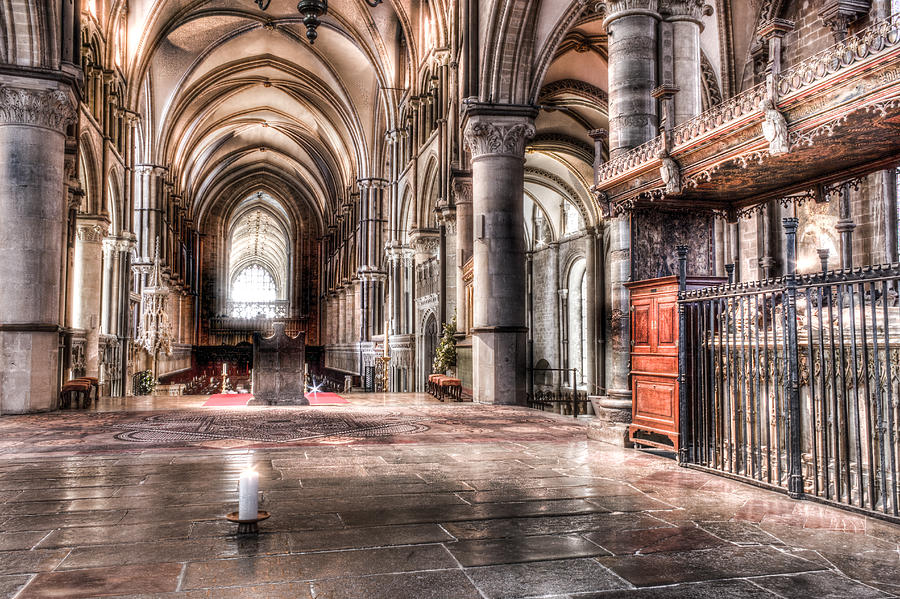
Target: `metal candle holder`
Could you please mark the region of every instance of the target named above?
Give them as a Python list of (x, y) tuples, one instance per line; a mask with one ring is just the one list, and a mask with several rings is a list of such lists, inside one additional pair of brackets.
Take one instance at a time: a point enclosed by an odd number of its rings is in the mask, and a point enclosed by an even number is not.
[(237, 534), (257, 534), (259, 531), (258, 523), (269, 518), (271, 516), (268, 512), (259, 510), (255, 519), (241, 520), (237, 511), (227, 514), (226, 518), (230, 521), (238, 524)]

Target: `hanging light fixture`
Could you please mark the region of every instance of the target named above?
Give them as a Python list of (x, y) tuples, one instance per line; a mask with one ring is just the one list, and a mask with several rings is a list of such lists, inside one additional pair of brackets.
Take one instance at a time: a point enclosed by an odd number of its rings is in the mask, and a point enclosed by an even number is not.
[[(300, 0), (296, 8), (303, 18), (303, 22), (307, 29), (306, 36), (313, 45), (318, 35), (316, 29), (321, 23), (321, 17), (327, 13), (328, 7), (327, 0)], [(271, 1), (272, 0), (254, 0), (261, 10), (266, 11)], [(364, 0), (368, 5), (374, 8), (383, 2), (383, 0)]]

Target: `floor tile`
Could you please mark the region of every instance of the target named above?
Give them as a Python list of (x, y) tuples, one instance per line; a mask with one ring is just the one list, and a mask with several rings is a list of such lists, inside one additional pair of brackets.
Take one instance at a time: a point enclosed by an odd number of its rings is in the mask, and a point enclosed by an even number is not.
[(626, 588), (627, 584), (592, 559), (574, 559), (537, 562), (530, 563), (469, 568), (465, 571), (483, 594), (489, 599), (517, 599), (583, 592)]
[(44, 573), (38, 575), (17, 599), (45, 599), (63, 597), (70, 599), (77, 599), (141, 593), (163, 593), (176, 591), (182, 564), (172, 563), (156, 563), (150, 568), (143, 566), (129, 566), (111, 567)]
[(561, 535), (533, 536), (483, 540), (467, 540), (445, 544), (448, 549), (461, 564), (466, 567), (516, 563), (536, 561), (609, 555), (610, 553), (577, 534)]
[(697, 551), (666, 553), (653, 553), (645, 555), (598, 558), (598, 561), (635, 586), (652, 586), (675, 583), (801, 572), (821, 569), (820, 565), (770, 548), (752, 547), (748, 548), (721, 548)]

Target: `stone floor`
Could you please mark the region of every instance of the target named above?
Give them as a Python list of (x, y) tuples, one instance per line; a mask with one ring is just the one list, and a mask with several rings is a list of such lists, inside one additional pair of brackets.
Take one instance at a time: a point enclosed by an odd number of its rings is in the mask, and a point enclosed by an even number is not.
[[(200, 408), (204, 398), (147, 398), (121, 403), (106, 400), (92, 412), (0, 417), (0, 597), (226, 597), (336, 599), (687, 597), (887, 597), (900, 595), (900, 527), (683, 468), (666, 457), (587, 441), (583, 427), (572, 420), (523, 409), (465, 405), (436, 405), (426, 396), (352, 396), (350, 407), (293, 410)], [(258, 536), (240, 537), (222, 515), (236, 509), (238, 473), (252, 465), (261, 472), (262, 508), (272, 513)], [(179, 439), (116, 441), (115, 436), (156, 416)], [(183, 422), (204, 423), (192, 441)], [(285, 422), (308, 433), (284, 436)], [(388, 433), (376, 436), (359, 433), (386, 426)], [(397, 421), (416, 423), (415, 430), (397, 427)]]

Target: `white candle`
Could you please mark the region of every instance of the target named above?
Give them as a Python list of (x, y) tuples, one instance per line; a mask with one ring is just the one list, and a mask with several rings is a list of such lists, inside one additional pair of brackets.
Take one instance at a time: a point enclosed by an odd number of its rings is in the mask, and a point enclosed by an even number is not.
[(241, 473), (239, 484), (239, 520), (252, 520), (257, 518), (258, 512), (258, 499), (259, 473), (251, 468)]

